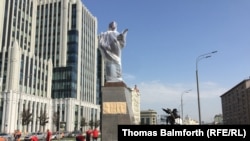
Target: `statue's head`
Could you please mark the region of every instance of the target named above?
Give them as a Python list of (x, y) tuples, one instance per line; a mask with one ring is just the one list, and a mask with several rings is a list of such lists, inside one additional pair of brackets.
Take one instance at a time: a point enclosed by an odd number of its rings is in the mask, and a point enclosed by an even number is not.
[(113, 22), (109, 23), (109, 30), (115, 31), (117, 28), (117, 23), (115, 21), (111, 21)]

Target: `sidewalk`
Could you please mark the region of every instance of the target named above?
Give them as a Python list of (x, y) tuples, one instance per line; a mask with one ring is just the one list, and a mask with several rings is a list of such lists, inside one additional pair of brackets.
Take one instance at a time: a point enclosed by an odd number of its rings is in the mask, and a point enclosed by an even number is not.
[[(65, 138), (63, 139), (57, 139), (59, 140), (55, 139), (52, 139), (52, 141), (76, 141), (76, 139), (74, 138)], [(21, 141), (25, 141), (24, 140), (25, 135), (22, 135), (21, 137)], [(97, 141), (101, 141), (101, 137), (100, 139), (99, 137)], [(45, 141), (45, 139), (43, 140)], [(39, 141), (40, 141), (40, 140), (39, 139)], [(92, 140), (91, 139), (91, 141), (92, 141)]]

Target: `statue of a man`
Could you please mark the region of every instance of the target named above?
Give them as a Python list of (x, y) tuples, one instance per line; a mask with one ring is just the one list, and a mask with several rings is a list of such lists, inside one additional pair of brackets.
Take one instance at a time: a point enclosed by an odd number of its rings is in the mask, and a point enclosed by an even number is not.
[(121, 51), (125, 45), (126, 41), (126, 37), (128, 29), (126, 29), (121, 33), (120, 34), (117, 30), (117, 23), (113, 21), (114, 22), (109, 23), (109, 26), (108, 31), (105, 32), (100, 34), (98, 37), (98, 47), (100, 50), (105, 63), (105, 76), (106, 82), (118, 82), (123, 81), (122, 77), (121, 56)]

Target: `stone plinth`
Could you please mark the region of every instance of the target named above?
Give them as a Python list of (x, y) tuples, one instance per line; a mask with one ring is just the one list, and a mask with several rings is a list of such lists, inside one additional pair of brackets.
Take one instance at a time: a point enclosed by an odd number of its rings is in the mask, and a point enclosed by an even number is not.
[(132, 124), (133, 122), (132, 108), (131, 99), (131, 93), (124, 82), (107, 82), (102, 89), (102, 136), (102, 140), (105, 141), (117, 141), (118, 139), (118, 125), (121, 124)]

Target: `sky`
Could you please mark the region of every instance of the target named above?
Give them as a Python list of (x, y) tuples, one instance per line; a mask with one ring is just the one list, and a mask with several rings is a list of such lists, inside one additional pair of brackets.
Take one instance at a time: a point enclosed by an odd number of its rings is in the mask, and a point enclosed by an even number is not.
[[(118, 25), (117, 31), (121, 32), (128, 27), (127, 40), (126, 45), (122, 51), (122, 67), (123, 79), (127, 86), (132, 88), (136, 85), (140, 92), (141, 106), (141, 110), (153, 109), (160, 115), (167, 115), (161, 108), (176, 108), (181, 115), (181, 98), (183, 102), (183, 117), (188, 116), (193, 119), (199, 121), (198, 98), (197, 93), (196, 70), (198, 70), (201, 120), (206, 123), (213, 121), (215, 115), (222, 114), (221, 96), (236, 85), (242, 81), (250, 78), (250, 0), (126, 0), (122, 1), (114, 0), (82, 0), (84, 4), (98, 21), (98, 34), (107, 31), (108, 25), (111, 21), (116, 21)], [(213, 51), (218, 51), (210, 55), (211, 57), (196, 61), (199, 56)], [(186, 91), (191, 89), (188, 93)]]

